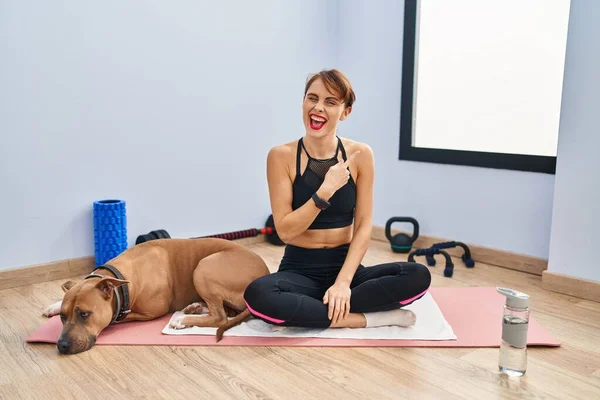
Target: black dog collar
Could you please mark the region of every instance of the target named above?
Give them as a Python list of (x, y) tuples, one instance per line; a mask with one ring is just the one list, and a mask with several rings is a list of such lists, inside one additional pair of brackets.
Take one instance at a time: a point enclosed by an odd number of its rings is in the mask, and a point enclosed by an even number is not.
[[(113, 316), (111, 323), (112, 324), (119, 322), (126, 317), (126, 315), (130, 313), (129, 294), (128, 285), (123, 283), (119, 288), (115, 287), (113, 290), (116, 298), (117, 304), (116, 312)], [(110, 271), (116, 278), (121, 280), (125, 280), (124, 276), (120, 272), (118, 269), (110, 265), (105, 264), (105, 265), (98, 266), (84, 279), (95, 277), (104, 278), (104, 275), (94, 273), (99, 269), (104, 269)], [(120, 289), (121, 293), (118, 293)]]

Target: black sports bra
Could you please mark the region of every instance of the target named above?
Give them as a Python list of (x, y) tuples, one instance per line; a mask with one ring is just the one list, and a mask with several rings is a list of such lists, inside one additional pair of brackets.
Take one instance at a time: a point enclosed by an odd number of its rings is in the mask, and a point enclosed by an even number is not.
[[(330, 167), (338, 163), (337, 159), (339, 150), (345, 162), (347, 159), (346, 152), (339, 137), (335, 156), (329, 159), (316, 159), (310, 156), (304, 146), (302, 137), (298, 142), (296, 164), (296, 175), (293, 184), (293, 194), (292, 207), (294, 211), (306, 203), (318, 189), (324, 180), (326, 174)], [(330, 206), (326, 209), (320, 212), (308, 229), (328, 229), (344, 227), (352, 224), (354, 219), (354, 213), (356, 201), (356, 184), (351, 174), (349, 180), (344, 186), (337, 190), (329, 200)], [(301, 174), (301, 152), (303, 148), (308, 158), (307, 166), (303, 174)]]

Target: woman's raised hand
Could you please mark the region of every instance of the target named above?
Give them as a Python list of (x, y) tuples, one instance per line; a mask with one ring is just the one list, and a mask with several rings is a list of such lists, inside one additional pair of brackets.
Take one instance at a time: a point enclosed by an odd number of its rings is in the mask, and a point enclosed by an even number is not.
[(331, 196), (348, 182), (350, 174), (348, 168), (360, 151), (357, 151), (350, 155), (346, 161), (344, 161), (340, 153), (338, 156), (338, 163), (330, 168), (326, 174), (323, 183), (320, 187), (330, 196)]

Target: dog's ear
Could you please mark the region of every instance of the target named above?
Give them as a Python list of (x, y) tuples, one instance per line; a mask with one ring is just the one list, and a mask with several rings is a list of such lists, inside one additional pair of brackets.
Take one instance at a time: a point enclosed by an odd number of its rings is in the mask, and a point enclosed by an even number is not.
[(62, 290), (66, 293), (69, 290), (74, 286), (76, 285), (76, 282), (70, 280), (66, 282), (64, 282), (61, 286)]
[(96, 287), (102, 291), (106, 299), (110, 299), (113, 293), (113, 289), (122, 285), (130, 282), (126, 280), (121, 280), (116, 278), (110, 277), (104, 277), (99, 281), (97, 282)]

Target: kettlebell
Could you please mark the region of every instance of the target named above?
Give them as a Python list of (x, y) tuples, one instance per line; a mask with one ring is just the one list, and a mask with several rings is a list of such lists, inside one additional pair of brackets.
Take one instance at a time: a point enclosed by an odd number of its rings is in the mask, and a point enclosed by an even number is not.
[[(412, 245), (418, 237), (419, 233), (419, 225), (416, 219), (409, 217), (392, 217), (387, 221), (385, 229), (385, 233), (386, 237), (390, 243), (392, 251), (398, 253), (408, 253), (412, 249)], [(407, 222), (413, 224), (413, 232), (412, 236), (408, 236), (407, 234), (401, 233), (391, 236), (391, 225), (395, 222)]]

